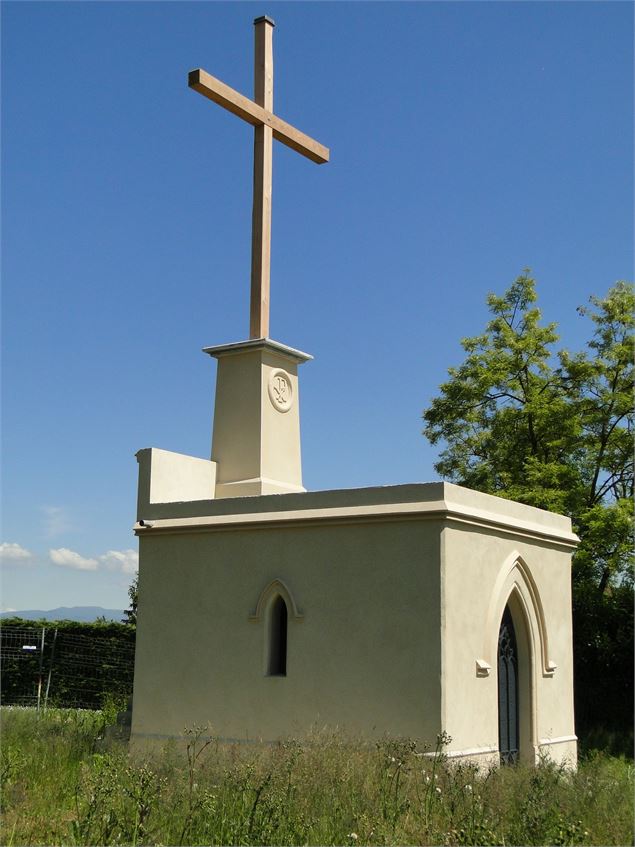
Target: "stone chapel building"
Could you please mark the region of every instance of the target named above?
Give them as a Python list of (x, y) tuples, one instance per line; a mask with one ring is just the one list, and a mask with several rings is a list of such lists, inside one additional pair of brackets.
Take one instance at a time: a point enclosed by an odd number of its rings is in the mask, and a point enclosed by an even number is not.
[(535, 761), (544, 752), (557, 761), (575, 762), (570, 568), (577, 540), (568, 518), (442, 482), (307, 493), (302, 486), (298, 370), (311, 356), (270, 339), (268, 329), (268, 273), (272, 137), (317, 162), (327, 162), (329, 151), (272, 114), (271, 19), (256, 19), (256, 96), (252, 102), (198, 68), (189, 75), (192, 88), (255, 126), (251, 338), (247, 341), (204, 349), (218, 361), (211, 460), (151, 448), (140, 450), (136, 532), (140, 547), (139, 596), (131, 740), (137, 746), (181, 737), (185, 728), (210, 722), (220, 739), (242, 742), (300, 736), (322, 725), (365, 738), (404, 737), (432, 746), (441, 731), (452, 736), (447, 755), (480, 761)]
[(484, 761), (519, 758), (533, 762), (545, 751), (556, 761), (576, 761), (573, 701), (570, 565), (576, 541), (568, 518), (443, 482), (306, 493), (301, 487), (297, 366), (309, 357), (269, 338), (207, 349), (218, 361), (212, 461), (154, 449), (139, 450), (138, 520), (135, 529), (140, 545), (139, 606), (132, 725), (133, 744), (181, 736), (184, 727), (210, 722), (221, 739), (273, 741), (324, 725), (369, 738), (400, 736), (431, 744), (442, 730), (453, 737), (447, 754)]

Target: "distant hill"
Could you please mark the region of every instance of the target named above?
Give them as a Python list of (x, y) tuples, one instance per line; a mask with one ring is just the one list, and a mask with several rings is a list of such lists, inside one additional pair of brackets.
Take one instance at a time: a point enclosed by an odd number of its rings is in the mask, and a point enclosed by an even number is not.
[(68, 620), (82, 622), (93, 622), (99, 617), (104, 617), (108, 620), (120, 622), (123, 618), (125, 611), (116, 609), (108, 609), (96, 606), (75, 606), (73, 607), (60, 607), (49, 610), (21, 610), (1, 612), (0, 619), (13, 618), (17, 617), (27, 620), (39, 620), (43, 619), (48, 621), (63, 620)]

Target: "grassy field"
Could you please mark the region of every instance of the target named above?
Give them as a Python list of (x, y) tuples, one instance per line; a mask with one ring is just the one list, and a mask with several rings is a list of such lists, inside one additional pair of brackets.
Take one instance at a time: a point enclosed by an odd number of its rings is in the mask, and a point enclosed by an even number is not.
[(536, 768), (508, 767), (479, 774), (471, 766), (447, 763), (442, 754), (427, 760), (407, 741), (388, 741), (374, 745), (350, 744), (339, 736), (322, 733), (305, 742), (289, 741), (276, 747), (232, 747), (202, 740), (209, 730), (190, 730), (187, 759), (170, 745), (152, 759), (132, 761), (123, 745), (101, 741), (110, 713), (51, 710), (39, 717), (32, 710), (2, 709), (2, 845), (134, 845), (138, 844), (313, 845), (409, 844), (532, 845), (629, 845), (633, 843), (633, 762), (600, 754), (588, 754), (574, 773), (545, 764)]

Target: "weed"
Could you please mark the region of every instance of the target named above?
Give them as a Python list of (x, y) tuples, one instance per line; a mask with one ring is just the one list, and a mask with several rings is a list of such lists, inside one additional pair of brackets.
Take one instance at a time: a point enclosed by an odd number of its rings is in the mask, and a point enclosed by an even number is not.
[(185, 756), (174, 742), (145, 760), (134, 759), (121, 744), (95, 752), (95, 742), (113, 713), (107, 715), (54, 709), (40, 715), (26, 710), (3, 710), (3, 740), (0, 761), (3, 784), (3, 844), (14, 845), (262, 844), (325, 844), (338, 845), (433, 844), (622, 845), (632, 843), (633, 763), (596, 753), (582, 759), (576, 772), (542, 761), (536, 768), (520, 765), (483, 771), (470, 764), (450, 761), (443, 752), (450, 738), (441, 734), (432, 752), (421, 751), (409, 740), (385, 739), (375, 745), (326, 730), (316, 731), (303, 740), (241, 747), (219, 743), (208, 726), (195, 727), (185, 733)]

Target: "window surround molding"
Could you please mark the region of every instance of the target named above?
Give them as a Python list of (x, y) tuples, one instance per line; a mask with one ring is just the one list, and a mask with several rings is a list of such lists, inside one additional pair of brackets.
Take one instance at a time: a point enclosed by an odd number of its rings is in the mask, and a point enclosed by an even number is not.
[(543, 677), (553, 677), (557, 667), (549, 651), (548, 632), (544, 612), (538, 589), (528, 566), (518, 551), (512, 551), (500, 569), (491, 597), (486, 619), (485, 635), (481, 658), (477, 659), (477, 676), (489, 676), (496, 654), (497, 649), (493, 633), (498, 637), (497, 625), (511, 596), (515, 596), (523, 611), (529, 630), (529, 635), (532, 651)]
[(304, 615), (298, 607), (290, 590), (286, 584), (281, 580), (277, 578), (266, 585), (260, 594), (254, 609), (247, 619), (251, 622), (260, 622), (268, 605), (269, 601), (277, 595), (281, 596), (286, 604), (289, 615), (289, 617), (297, 621), (303, 621)]

